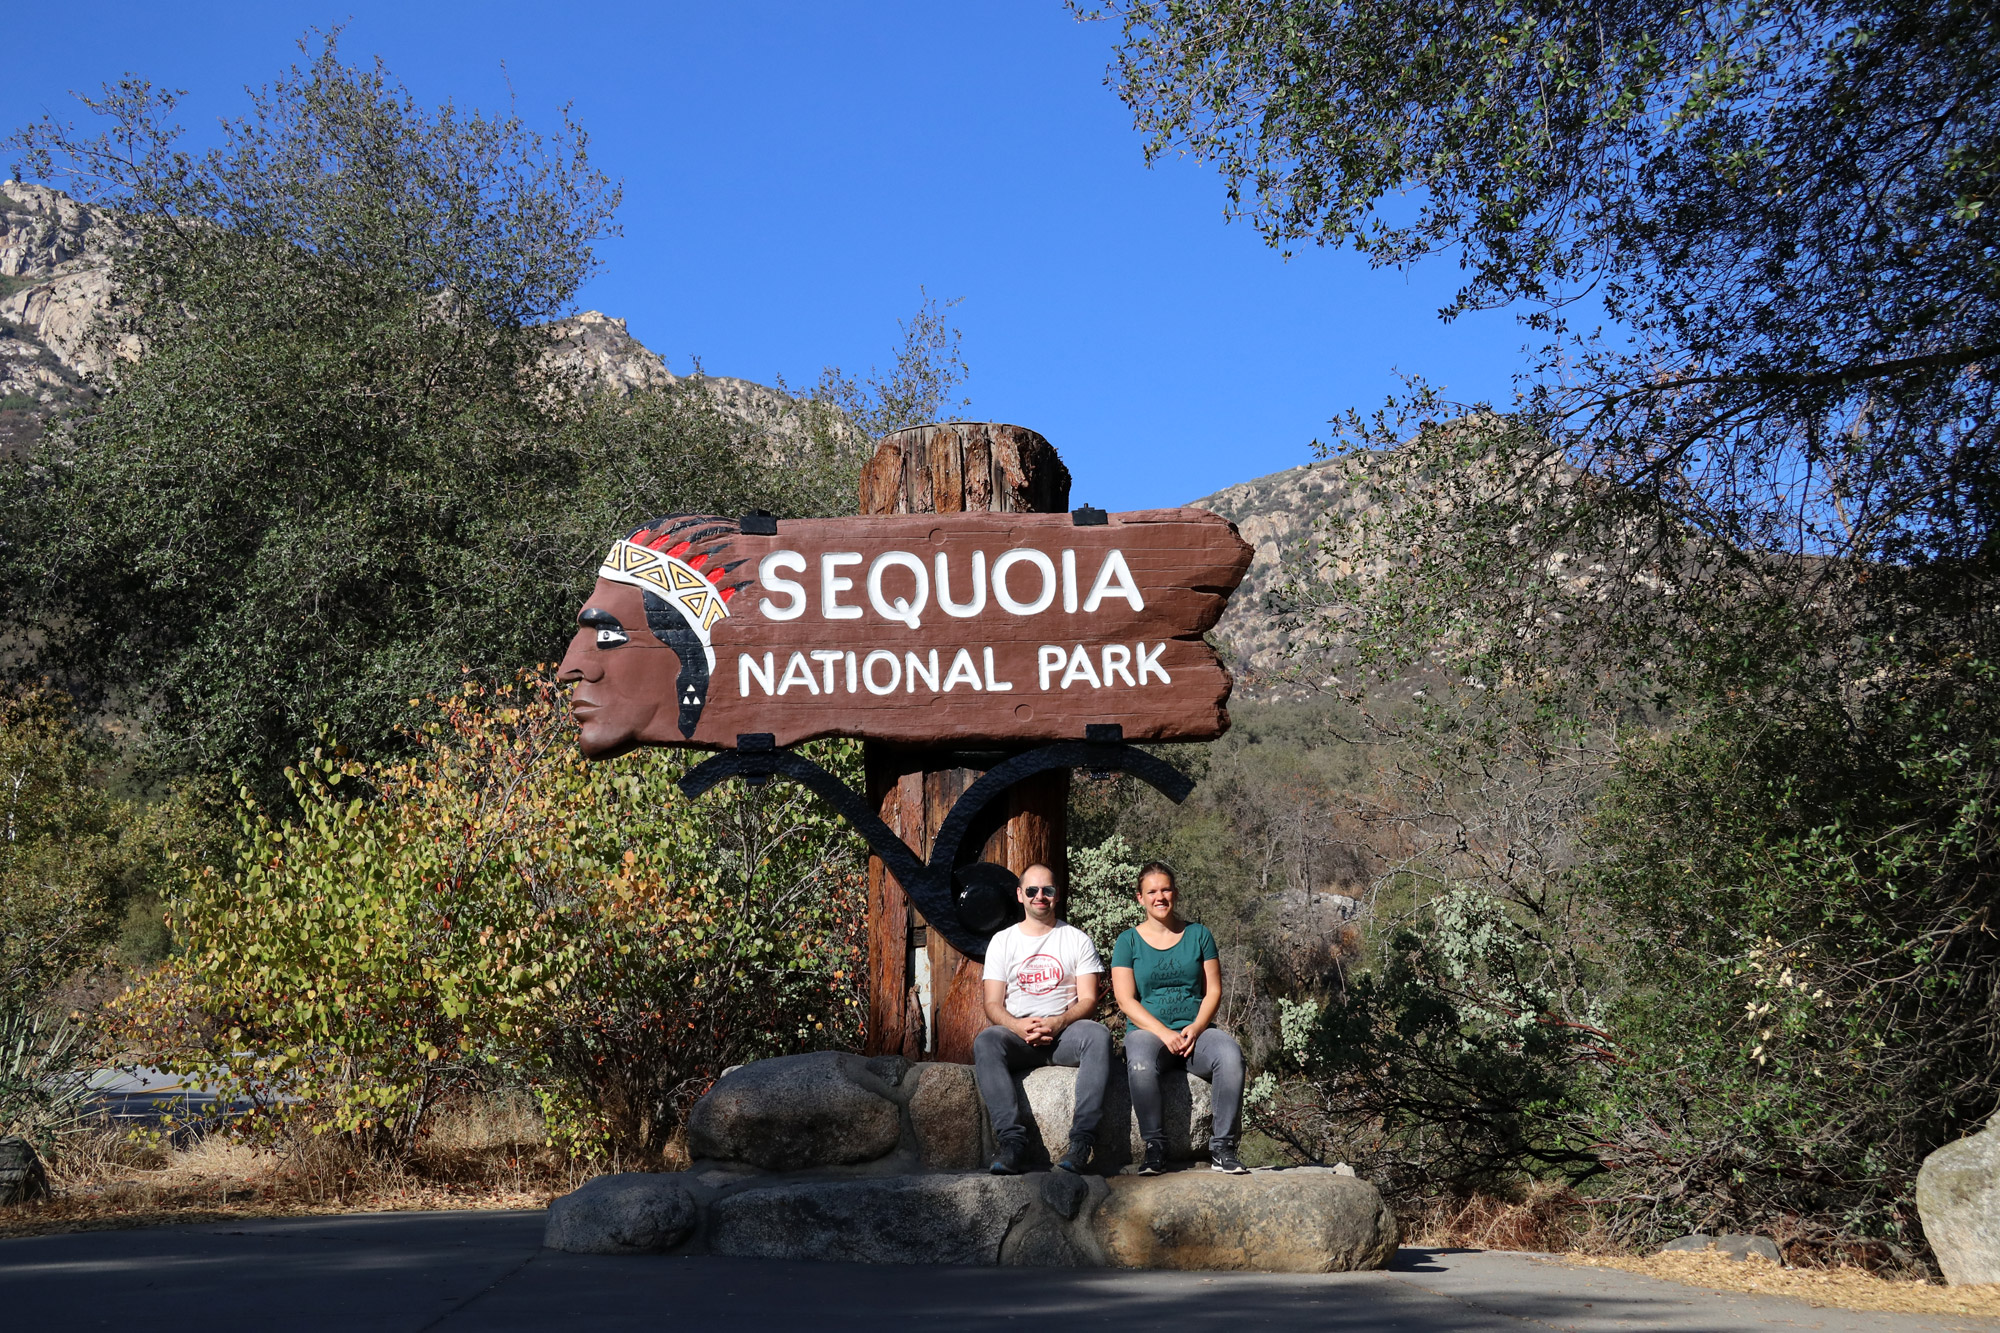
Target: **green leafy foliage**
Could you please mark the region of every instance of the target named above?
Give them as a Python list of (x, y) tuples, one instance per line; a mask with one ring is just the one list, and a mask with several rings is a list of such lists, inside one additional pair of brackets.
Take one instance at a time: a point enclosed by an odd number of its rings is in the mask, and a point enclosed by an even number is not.
[[(1149, 154), (1186, 150), (1218, 166), (1233, 201), (1275, 243), (1354, 244), (1377, 263), (1402, 264), (1457, 250), (1470, 277), (1446, 314), (1518, 303), (1549, 342), (1517, 408), (1531, 419), (1526, 458), (1567, 459), (1673, 509), (1730, 546), (1823, 549), (1895, 558), (1971, 556), (1989, 520), (1990, 471), (1995, 388), (1978, 369), (2000, 346), (2000, 277), (1992, 264), (2000, 127), (1991, 114), (1999, 34), (1986, 7), (1971, 3), (1583, 4), (1572, 1), (1475, 7), (1382, 0), (1333, 6), (1301, 0), (1132, 0), (1107, 6), (1125, 19), (1115, 83), (1149, 137)], [(1588, 296), (1610, 319), (1604, 336), (1566, 326), (1573, 303)]]
[(1371, 766), (1390, 761), (1388, 744), (1374, 751), (1352, 742), (1359, 718), (1341, 699), (1232, 705), (1232, 729), (1215, 743), (1199, 747), (1162, 746), (1157, 754), (1197, 779), (1186, 803), (1176, 806), (1142, 783), (1124, 777), (1081, 779), (1073, 784), (1070, 804), (1071, 918), (1106, 945), (1140, 917), (1135, 895), (1138, 864), (1157, 858), (1175, 868), (1182, 915), (1205, 924), (1217, 936), (1224, 972), (1224, 999), (1218, 1022), (1241, 1039), (1257, 1064), (1276, 1051), (1278, 998), (1318, 995), (1338, 983), (1359, 939), (1338, 906), (1362, 895), (1383, 853), (1355, 817), (1354, 793), (1372, 784)]
[[(797, 787), (733, 788), (693, 803), (672, 786), (692, 762), (678, 753), (648, 751), (602, 766), (578, 758), (562, 692), (540, 677), (501, 692), (468, 684), (423, 732), (414, 758), (372, 767), (322, 752), (294, 776), (299, 817), (280, 820), (247, 803), (243, 850), (232, 873), (203, 869), (173, 905), (185, 952), (124, 1004), (134, 1039), (168, 1067), (215, 1076), (268, 1105), (273, 1123), (348, 1133), (380, 1152), (407, 1150), (444, 1093), (489, 1079), (526, 1080), (542, 1099), (555, 1137), (577, 1149), (656, 1159), (693, 1101), (725, 1066), (766, 1055), (853, 1043), (856, 1035), (865, 857), (839, 818)], [(828, 744), (816, 757), (853, 776), (858, 748)]]
[(954, 418), (955, 410), (970, 405), (970, 399), (951, 397), (970, 372), (961, 353), (961, 331), (949, 321), (949, 313), (963, 298), (939, 300), (920, 287), (919, 306), (909, 321), (898, 321), (903, 336), (894, 367), (885, 375), (873, 368), (865, 375), (852, 375), (833, 365), (824, 369), (807, 400), (815, 415), (814, 427), (831, 441), (870, 440), (900, 429)]
[(1122, 835), (1114, 833), (1092, 846), (1073, 848), (1069, 854), (1069, 872), (1065, 903), (1065, 920), (1089, 936), (1108, 965), (1117, 936), (1142, 918), (1135, 899), (1139, 866), (1131, 847)]
[[(1610, 1152), (1634, 1190), (1673, 1200), (1662, 1225), (1796, 1210), (1863, 1233), (1915, 1239), (1914, 1175), (1924, 1156), (1944, 1141), (1980, 1127), (2000, 1096), (1992, 1065), (2000, 955), (1991, 942), (1996, 830), (1994, 671), (1972, 659), (1932, 682), (1933, 688), (1806, 717), (1720, 712), (1689, 731), (1633, 748), (1612, 788), (1597, 832), (1607, 854), (1592, 868), (1596, 888), (1626, 923), (1631, 991), (1615, 1017), (1637, 1067), (1617, 1084)], [(1655, 1120), (1662, 1142), (1637, 1131), (1639, 1105), (1676, 1108)]]
[(215, 845), (219, 832), (191, 789), (181, 789), (148, 806), (120, 799), (107, 791), (104, 747), (91, 745), (79, 731), (70, 700), (55, 692), (37, 689), (0, 696), (0, 1013), (35, 1007), (52, 987), (119, 952), (128, 965), (150, 964), (166, 951), (156, 927), (158, 902), (173, 883), (175, 855), (199, 855)]
[(1343, 811), (1357, 849), (1366, 853), (1365, 883), (1349, 885), (1362, 910), (1345, 928), (1359, 938), (1312, 987), (1295, 989), (1278, 1003), (1279, 1041), (1256, 1124), (1304, 1158), (1350, 1161), (1404, 1197), (1427, 1198), (1443, 1191), (1505, 1190), (1520, 1173), (1553, 1174), (1578, 1183), (1602, 1173), (1592, 1109), (1604, 1068), (1620, 1058), (1604, 1016), (1619, 982), (1601, 947), (1604, 914), (1577, 882), (1576, 829), (1594, 808), (1602, 782), (1601, 739), (1486, 705), (1476, 714), (1417, 692), (1420, 697), (1375, 714), (1359, 708), (1350, 716), (1379, 762), (1371, 787), (1323, 796)]
[(107, 748), (80, 730), (70, 699), (44, 688), (0, 695), (0, 1133), (26, 1136), (44, 1155), (55, 1154), (84, 1125), (90, 1077), (108, 1054), (99, 1024), (79, 1009), (101, 978), (152, 966), (172, 944), (161, 920), (161, 901), (179, 876), (178, 865), (211, 852), (223, 843), (220, 829), (192, 788), (179, 788), (148, 804), (116, 797), (107, 790)]
[(1462, 890), (1439, 896), (1389, 941), (1384, 959), (1325, 1002), (1290, 1001), (1282, 1003), (1283, 1068), (1307, 1075), (1258, 1110), (1257, 1126), (1311, 1160), (1349, 1159), (1397, 1195), (1419, 1196), (1438, 1191), (1506, 1190), (1525, 1168), (1585, 1180), (1601, 1171), (1580, 1063), (1608, 1057), (1602, 1030), (1557, 1020), (1564, 998), (1552, 992), (1529, 933), (1488, 896)]

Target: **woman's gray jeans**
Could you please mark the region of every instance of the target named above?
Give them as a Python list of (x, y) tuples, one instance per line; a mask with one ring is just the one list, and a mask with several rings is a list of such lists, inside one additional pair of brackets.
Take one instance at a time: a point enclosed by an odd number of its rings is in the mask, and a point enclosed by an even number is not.
[(1198, 1034), (1193, 1048), (1186, 1057), (1171, 1055), (1160, 1038), (1135, 1026), (1128, 1026), (1124, 1041), (1131, 1100), (1144, 1142), (1166, 1144), (1160, 1083), (1160, 1072), (1185, 1066), (1188, 1072), (1210, 1082), (1213, 1119), (1210, 1148), (1234, 1148), (1237, 1140), (1245, 1078), (1244, 1058), (1237, 1040), (1220, 1028), (1210, 1027)]

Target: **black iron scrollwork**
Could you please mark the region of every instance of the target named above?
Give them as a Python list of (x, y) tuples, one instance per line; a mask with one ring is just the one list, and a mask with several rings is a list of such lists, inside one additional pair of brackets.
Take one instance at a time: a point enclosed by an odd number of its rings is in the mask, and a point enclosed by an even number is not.
[(1124, 742), (1118, 724), (1094, 724), (1086, 728), (1086, 740), (1058, 742), (1014, 755), (982, 775), (959, 797), (938, 828), (929, 862), (920, 859), (859, 795), (818, 764), (774, 745), (774, 736), (764, 733), (740, 735), (736, 749), (713, 756), (682, 777), (678, 785), (689, 798), (699, 797), (726, 779), (741, 778), (755, 785), (783, 776), (806, 786), (838, 810), (863, 837), (895, 878), (927, 924), (967, 957), (983, 961), (987, 938), (967, 929), (956, 911), (953, 875), (960, 846), (980, 810), (1015, 784), (1045, 771), (1082, 768), (1100, 773), (1129, 772), (1178, 804), (1192, 791), (1193, 781), (1157, 757)]

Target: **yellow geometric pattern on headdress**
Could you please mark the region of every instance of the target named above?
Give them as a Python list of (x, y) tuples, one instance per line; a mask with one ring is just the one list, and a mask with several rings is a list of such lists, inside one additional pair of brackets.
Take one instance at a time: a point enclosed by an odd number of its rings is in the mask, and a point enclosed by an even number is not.
[(629, 540), (620, 540), (607, 555), (598, 572), (600, 577), (630, 584), (654, 593), (677, 605), (703, 645), (712, 671), (716, 661), (710, 633), (714, 625), (728, 615), (727, 606), (711, 582), (681, 559), (639, 545)]

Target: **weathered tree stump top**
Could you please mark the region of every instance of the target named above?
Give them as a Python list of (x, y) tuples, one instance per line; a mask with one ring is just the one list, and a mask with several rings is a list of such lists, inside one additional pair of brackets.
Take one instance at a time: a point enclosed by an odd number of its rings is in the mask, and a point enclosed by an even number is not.
[(1048, 440), (1033, 430), (1003, 423), (948, 422), (907, 428), (886, 434), (864, 468), (859, 490), (862, 514), (993, 512), (1058, 513), (1069, 508), (1070, 473)]

